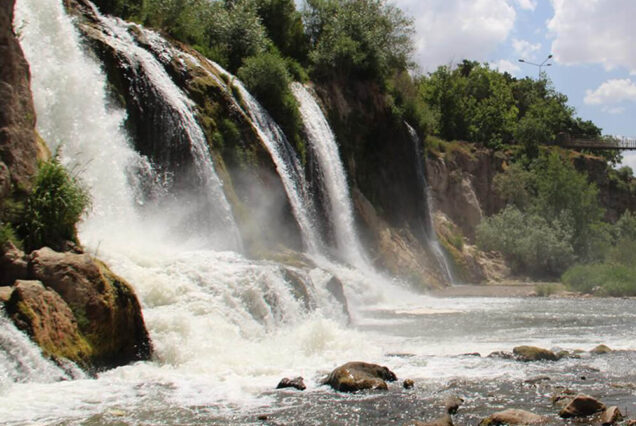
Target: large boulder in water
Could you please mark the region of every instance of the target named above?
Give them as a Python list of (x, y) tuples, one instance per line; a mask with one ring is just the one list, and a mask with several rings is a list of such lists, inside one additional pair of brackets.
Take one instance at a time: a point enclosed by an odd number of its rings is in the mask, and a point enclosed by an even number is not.
[(525, 425), (544, 424), (548, 423), (548, 418), (524, 410), (516, 409), (507, 409), (496, 413), (484, 419), (479, 424), (480, 426), (511, 425)]
[(579, 394), (571, 400), (563, 407), (559, 413), (559, 416), (563, 418), (582, 417), (586, 417), (605, 410), (606, 408), (604, 404), (596, 399), (590, 396), (582, 394)]
[(48, 289), (39, 281), (17, 280), (9, 300), (6, 304), (6, 311), (18, 328), (26, 332), (40, 347), (47, 356), (66, 358), (80, 365), (85, 366), (92, 353), (92, 349), (80, 332), (75, 317), (66, 302), (54, 291)]
[(106, 265), (86, 254), (60, 253), (45, 247), (31, 253), (29, 267), (32, 277), (39, 280), (59, 294), (71, 309), (76, 319), (80, 331), (92, 349), (91, 360), (92, 365), (97, 368), (105, 368), (119, 366), (135, 361), (148, 359), (151, 354), (151, 343), (144, 322), (140, 305), (132, 288), (127, 282), (110, 271)]
[(393, 381), (397, 380), (397, 376), (390, 370), (387, 367), (369, 363), (361, 362), (349, 362), (335, 369), (323, 380), (322, 384), (328, 384), (335, 390), (343, 392), (352, 392), (369, 389), (376, 390), (389, 390), (386, 381)]
[(528, 362), (545, 360), (550, 361), (556, 361), (559, 359), (555, 353), (549, 350), (537, 347), (531, 346), (518, 346), (513, 349), (513, 353), (516, 359), (522, 361)]

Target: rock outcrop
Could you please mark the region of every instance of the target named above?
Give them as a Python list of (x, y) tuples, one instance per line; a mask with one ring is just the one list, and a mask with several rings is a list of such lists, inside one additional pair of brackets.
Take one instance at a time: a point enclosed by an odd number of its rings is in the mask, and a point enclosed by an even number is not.
[(28, 190), (31, 186), (31, 178), (37, 169), (38, 149), (37, 138), (35, 130), (35, 114), (30, 87), (30, 77), (29, 66), (24, 56), (17, 37), (13, 30), (13, 18), (14, 0), (5, 0), (0, 5), (0, 98), (2, 102), (0, 109), (0, 200), (8, 195), (12, 187), (18, 190)]
[(373, 390), (389, 390), (386, 381), (393, 381), (397, 380), (397, 376), (390, 370), (387, 367), (363, 362), (349, 362), (333, 370), (321, 383), (331, 386), (334, 390), (344, 392), (353, 392), (370, 389)]
[(43, 351), (45, 355), (58, 358), (62, 357), (71, 360), (84, 367), (88, 367), (92, 352), (92, 348), (80, 332), (75, 316), (65, 301), (54, 291), (45, 287), (40, 281), (33, 281), (19, 280), (15, 282), (13, 291), (9, 300), (6, 304), (7, 313), (17, 326), (28, 334), (34, 342), (38, 344)]
[(123, 365), (134, 361), (148, 359), (151, 353), (151, 343), (143, 319), (139, 303), (132, 288), (126, 281), (112, 273), (105, 264), (85, 254), (59, 253), (48, 248), (44, 248), (31, 253), (29, 267), (30, 275), (58, 293), (71, 309), (77, 321), (80, 331), (92, 348), (91, 363), (98, 368)]

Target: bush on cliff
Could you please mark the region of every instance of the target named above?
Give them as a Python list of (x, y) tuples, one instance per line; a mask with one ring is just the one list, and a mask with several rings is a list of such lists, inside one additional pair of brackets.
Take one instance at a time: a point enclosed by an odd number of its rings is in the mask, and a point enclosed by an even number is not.
[(21, 232), (24, 239), (25, 248), (29, 251), (45, 246), (57, 249), (61, 248), (65, 241), (77, 241), (76, 234), (76, 225), (90, 204), (90, 195), (79, 179), (69, 173), (56, 157), (40, 164), (35, 180), (32, 191), (27, 198)]

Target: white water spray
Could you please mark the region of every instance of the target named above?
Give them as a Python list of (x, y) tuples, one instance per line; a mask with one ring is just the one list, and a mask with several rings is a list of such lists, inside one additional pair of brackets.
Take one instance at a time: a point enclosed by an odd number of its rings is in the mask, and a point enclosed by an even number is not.
[(299, 104), (299, 108), (307, 134), (309, 144), (318, 162), (329, 205), (330, 220), (334, 228), (337, 249), (343, 260), (357, 267), (364, 268), (369, 265), (356, 233), (352, 206), (346, 177), (334, 135), (320, 107), (311, 93), (301, 83), (293, 83), (291, 89)]
[(445, 254), (436, 236), (433, 220), (433, 201), (428, 183), (422, 162), (420, 147), (420, 140), (415, 130), (406, 122), (405, 123), (413, 144), (416, 157), (415, 161), (417, 174), (419, 180), (422, 187), (422, 195), (426, 204), (427, 210), (425, 217), (425, 232), (427, 239), (427, 243), (434, 255), (438, 264), (442, 269), (451, 285), (456, 282), (451, 267)]

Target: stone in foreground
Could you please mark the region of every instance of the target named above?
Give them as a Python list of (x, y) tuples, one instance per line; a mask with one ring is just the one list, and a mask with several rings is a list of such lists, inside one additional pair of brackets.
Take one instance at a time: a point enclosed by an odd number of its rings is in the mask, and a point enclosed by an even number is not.
[(278, 384), (276, 388), (278, 389), (289, 388), (294, 388), (302, 391), (306, 389), (306, 386), (305, 386), (303, 377), (298, 376), (292, 379), (288, 378), (283, 378)]
[(613, 425), (623, 420), (623, 416), (619, 409), (615, 406), (611, 406), (604, 411), (601, 415), (600, 420), (601, 425), (604, 426), (609, 425)]
[(397, 376), (390, 370), (387, 367), (363, 362), (349, 362), (335, 369), (323, 380), (322, 384), (330, 385), (334, 390), (344, 392), (353, 392), (370, 389), (373, 390), (389, 390), (386, 381), (393, 381), (397, 380)]
[(507, 409), (493, 414), (480, 422), (479, 426), (511, 425), (532, 425), (547, 424), (548, 420), (547, 418), (528, 411), (517, 409)]
[(591, 396), (580, 394), (574, 398), (559, 412), (559, 416), (563, 418), (582, 417), (586, 417), (602, 411), (606, 408), (604, 404)]
[(550, 361), (556, 361), (559, 359), (555, 353), (549, 350), (542, 348), (531, 346), (518, 346), (513, 349), (513, 353), (517, 360), (526, 362), (541, 361), (545, 360)]

